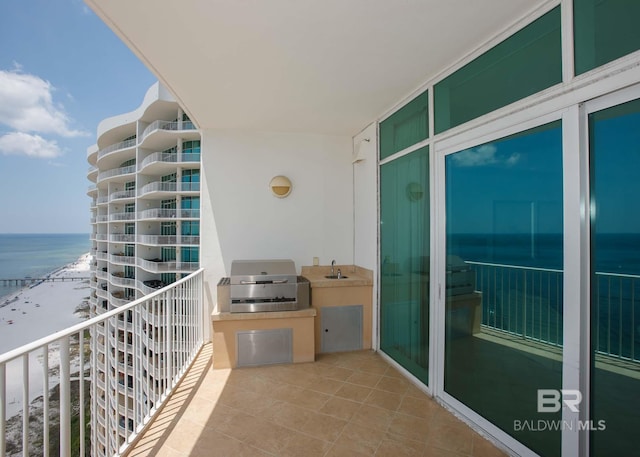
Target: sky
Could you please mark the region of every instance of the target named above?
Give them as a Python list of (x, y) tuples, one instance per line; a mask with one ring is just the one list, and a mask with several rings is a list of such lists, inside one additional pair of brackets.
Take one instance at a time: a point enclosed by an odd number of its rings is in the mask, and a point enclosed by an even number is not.
[(97, 126), (103, 119), (134, 110), (139, 106), (148, 89), (157, 79), (100, 19), (80, 0), (4, 0), (0, 5), (0, 233), (90, 233), (90, 199), (87, 195), (88, 179), (87, 148), (95, 143)]

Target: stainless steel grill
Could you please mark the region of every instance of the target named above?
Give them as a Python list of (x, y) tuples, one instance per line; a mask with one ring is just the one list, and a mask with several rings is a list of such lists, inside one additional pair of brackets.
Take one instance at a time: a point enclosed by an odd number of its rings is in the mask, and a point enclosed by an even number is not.
[(297, 276), (294, 262), (290, 260), (275, 259), (277, 260), (237, 260), (232, 262), (230, 278), (222, 278), (218, 285), (218, 303), (220, 312), (257, 312), (294, 310), (309, 307), (309, 282), (304, 278)]

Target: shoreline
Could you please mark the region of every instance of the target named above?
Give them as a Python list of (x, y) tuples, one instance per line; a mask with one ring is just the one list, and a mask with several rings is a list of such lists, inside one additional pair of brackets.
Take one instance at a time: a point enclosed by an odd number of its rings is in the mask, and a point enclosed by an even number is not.
[[(89, 279), (80, 281), (47, 281), (24, 287), (0, 298), (0, 354), (4, 353), (79, 323), (87, 319), (90, 293)], [(6, 379), (7, 419), (22, 410), (23, 385), (22, 358), (6, 363)], [(32, 353), (29, 357), (29, 397), (30, 401), (42, 395), (42, 387), (43, 369), (40, 354)], [(56, 277), (89, 277), (90, 253), (85, 253), (75, 261), (53, 271), (47, 276)], [(81, 311), (86, 307), (87, 314)]]
[[(34, 284), (0, 297), (0, 354), (1, 354), (75, 324), (81, 321), (76, 314), (76, 309), (89, 299), (90, 291), (89, 280), (83, 281), (47, 281)], [(76, 278), (89, 276), (90, 253), (85, 253), (75, 261), (52, 271), (47, 277), (57, 277)]]

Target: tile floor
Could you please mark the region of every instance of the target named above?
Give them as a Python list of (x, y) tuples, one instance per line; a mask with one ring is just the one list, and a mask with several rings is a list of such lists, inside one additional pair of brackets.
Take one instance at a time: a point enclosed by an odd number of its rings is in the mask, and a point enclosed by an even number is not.
[(315, 363), (222, 370), (211, 370), (211, 347), (209, 343), (203, 350), (189, 372), (152, 425), (141, 438), (128, 456), (133, 457), (153, 456), (164, 457), (203, 456), (276, 456), (331, 457), (348, 456), (495, 457), (506, 455), (449, 413), (408, 381), (375, 352), (367, 351), (321, 355)]

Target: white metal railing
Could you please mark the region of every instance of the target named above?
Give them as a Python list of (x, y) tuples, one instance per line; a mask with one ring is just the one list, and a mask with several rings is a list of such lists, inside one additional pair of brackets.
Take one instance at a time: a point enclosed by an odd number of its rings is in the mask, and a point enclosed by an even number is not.
[(116, 254), (111, 254), (109, 257), (109, 261), (112, 263), (128, 265), (135, 265), (136, 263), (136, 257), (132, 255)]
[(159, 130), (177, 131), (180, 130), (195, 130), (196, 128), (192, 121), (172, 121), (156, 120), (146, 127), (142, 134), (141, 141), (143, 141), (148, 135), (154, 131)]
[(165, 218), (169, 219), (180, 218), (200, 218), (200, 209), (171, 209), (157, 208), (153, 208), (138, 212), (138, 219), (148, 219)]
[(137, 262), (137, 265), (149, 272), (153, 273), (172, 272), (188, 272), (197, 270), (199, 263), (197, 262), (184, 262), (170, 261), (166, 262), (141, 259), (139, 258)]
[(123, 212), (119, 213), (114, 213), (109, 215), (109, 221), (113, 221), (134, 220), (136, 216), (136, 212)]
[(119, 199), (134, 198), (135, 198), (136, 194), (136, 193), (135, 189), (130, 189), (132, 190), (129, 190), (113, 192), (110, 196), (109, 200), (112, 201)]
[(200, 182), (165, 182), (155, 181), (147, 184), (141, 187), (138, 191), (138, 196), (142, 196), (148, 193), (153, 192), (194, 192), (200, 190)]
[[(476, 282), (476, 290), (482, 291), (482, 324), (489, 327), (525, 338), (555, 345), (562, 345), (563, 287), (563, 270), (466, 261), (475, 270)], [(595, 272), (595, 284), (593, 284), (593, 305), (597, 311), (595, 315), (593, 328), (595, 333), (592, 337), (596, 351), (600, 354), (612, 357), (640, 362), (640, 340), (638, 336), (639, 317), (636, 312), (640, 302), (640, 276), (636, 275), (600, 272)]]
[(100, 182), (105, 179), (112, 177), (135, 173), (137, 170), (136, 164), (123, 167), (117, 168), (104, 171), (98, 174), (97, 182)]
[(120, 150), (129, 148), (135, 146), (137, 143), (137, 139), (133, 138), (128, 140), (111, 145), (105, 148), (98, 151), (98, 159), (99, 159), (112, 152)]
[[(207, 321), (203, 304), (202, 269), (187, 277), (150, 295), (19, 348), (0, 355), (0, 417), (5, 418), (10, 405), (7, 400), (14, 395), (21, 396), (19, 416), (22, 420), (22, 436), (14, 440), (15, 434), (7, 435), (7, 421), (0, 419), (0, 455), (23, 454), (53, 454), (68, 457), (73, 454), (83, 456), (97, 454), (84, 445), (89, 436), (96, 447), (99, 442), (107, 445), (106, 455), (122, 455), (138, 435), (142, 432), (192, 363), (204, 342)], [(92, 340), (101, 328), (118, 328), (118, 320), (126, 318), (128, 312), (143, 310), (163, 318), (163, 326), (157, 327), (158, 335), (165, 343), (159, 345), (143, 332), (144, 323), (139, 312), (132, 312), (131, 343), (117, 345), (124, 353), (124, 360), (133, 360), (133, 367), (120, 375), (117, 365), (98, 371), (97, 351), (91, 349), (102, 343), (107, 354), (116, 349), (110, 339)], [(113, 390), (108, 386), (120, 386), (121, 378), (126, 386), (122, 391), (131, 407), (120, 408), (117, 390)], [(140, 360), (148, 354), (147, 347), (154, 347), (154, 357), (147, 361), (154, 375), (144, 374)], [(90, 426), (72, 426), (72, 417), (77, 416), (80, 420), (73, 423), (86, 424), (87, 415), (91, 415)], [(49, 443), (59, 443), (59, 449), (48, 449)], [(42, 407), (32, 400), (41, 396)], [(16, 378), (19, 392), (12, 392)], [(164, 360), (163, 367), (157, 367), (157, 360)], [(79, 448), (71, 449), (72, 442), (77, 442)], [(89, 398), (93, 401), (92, 408), (88, 408)], [(60, 395), (52, 395), (54, 387)], [(41, 372), (37, 383), (36, 371)], [(125, 423), (127, 427), (119, 427), (119, 423)], [(57, 430), (58, 437), (50, 436)], [(116, 368), (115, 378), (111, 368)], [(58, 409), (59, 414), (49, 413)], [(117, 420), (115, 428), (112, 419)], [(41, 449), (37, 443), (44, 443)]]
[(200, 153), (179, 153), (155, 152), (144, 158), (139, 166), (139, 171), (141, 171), (150, 164), (159, 162), (166, 163), (191, 163), (200, 162)]
[(97, 185), (95, 184), (91, 184), (93, 185), (89, 185), (87, 189), (87, 193), (92, 193), (96, 191), (97, 191)]
[(124, 287), (136, 287), (136, 283), (135, 279), (123, 277), (116, 275), (111, 274), (110, 282), (114, 285)]
[(109, 199), (109, 196), (101, 196), (97, 198), (96, 201), (98, 205), (108, 203)]
[(138, 235), (135, 240), (139, 243), (149, 245), (199, 245), (199, 236), (181, 235)]
[(99, 223), (103, 222), (107, 222), (109, 220), (109, 216), (107, 215), (100, 215), (96, 217), (96, 221)]
[(121, 242), (130, 243), (135, 242), (136, 236), (133, 234), (110, 234), (109, 237), (109, 241), (114, 242)]

